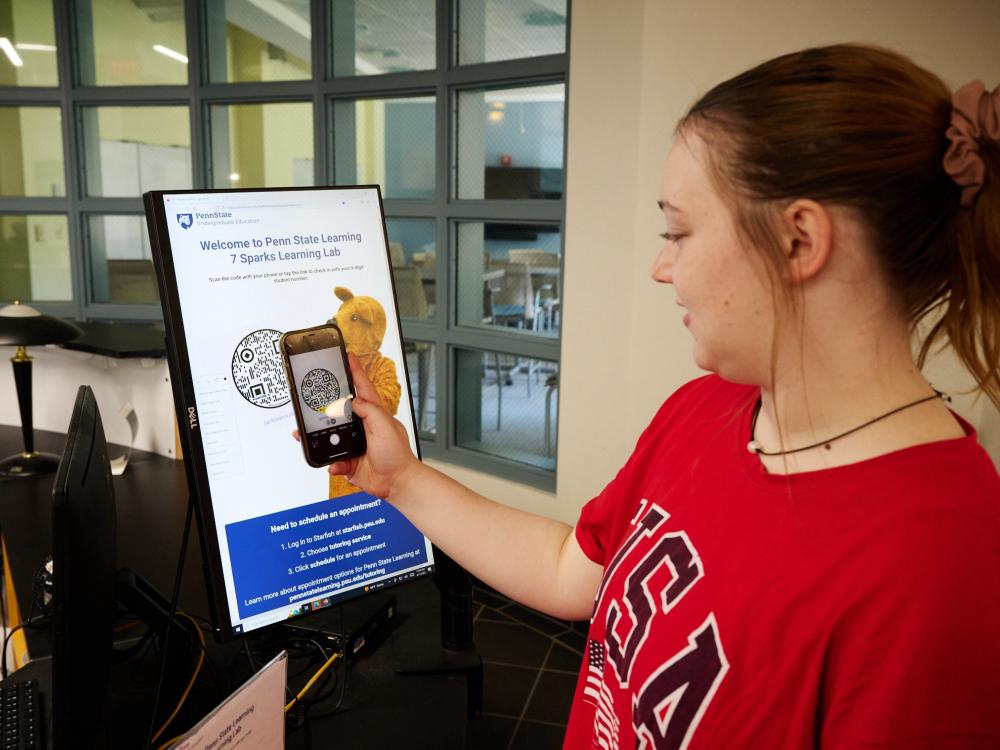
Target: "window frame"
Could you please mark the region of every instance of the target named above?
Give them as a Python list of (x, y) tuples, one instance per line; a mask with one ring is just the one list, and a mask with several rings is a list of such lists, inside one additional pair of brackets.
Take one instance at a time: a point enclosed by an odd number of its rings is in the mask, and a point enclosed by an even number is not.
[[(188, 54), (187, 85), (82, 86), (78, 0), (52, 0), (59, 82), (55, 87), (0, 87), (0, 106), (58, 106), (61, 112), (66, 195), (61, 197), (0, 197), (0, 214), (62, 214), (67, 216), (72, 302), (31, 302), (44, 312), (72, 319), (155, 323), (163, 320), (160, 305), (92, 302), (94, 286), (87, 222), (94, 215), (144, 215), (141, 198), (87, 196), (84, 158), (83, 111), (85, 107), (172, 105), (189, 107), (193, 189), (205, 189), (212, 185), (210, 113), (212, 105), (311, 101), (313, 116), (314, 184), (332, 184), (335, 174), (336, 140), (333, 125), (333, 107), (336, 100), (435, 96), (435, 189), (428, 199), (385, 198), (386, 219), (425, 219), (435, 221), (437, 312), (429, 320), (402, 320), (404, 339), (434, 344), (436, 433), (420, 435), (423, 455), (499, 476), (553, 492), (558, 466), (550, 471), (455, 444), (456, 349), (475, 349), (560, 362), (561, 334), (553, 337), (458, 325), (454, 300), (457, 287), (457, 223), (464, 221), (556, 224), (561, 230), (561, 262), (565, 261), (565, 189), (568, 106), (568, 69), (572, 0), (567, 0), (566, 52), (559, 54), (465, 65), (458, 65), (458, 17), (460, 0), (435, 0), (436, 66), (433, 70), (333, 77), (332, 0), (310, 0), (312, 80), (223, 83), (209, 81), (208, 20), (211, 11), (202, 0), (184, 0), (185, 30)], [(459, 92), (467, 90), (521, 87), (549, 83), (566, 83), (563, 119), (563, 196), (558, 199), (532, 200), (458, 199), (455, 195), (457, 143), (455, 124)]]

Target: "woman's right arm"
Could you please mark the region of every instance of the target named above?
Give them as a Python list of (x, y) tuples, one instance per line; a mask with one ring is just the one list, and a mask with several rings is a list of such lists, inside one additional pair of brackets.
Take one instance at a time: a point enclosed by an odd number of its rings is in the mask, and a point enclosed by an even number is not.
[(404, 427), (381, 407), (377, 394), (356, 358), (349, 356), (355, 388), (354, 411), (363, 420), (368, 446), (365, 456), (330, 465), (330, 474), (345, 474), (354, 485), (391, 503), (437, 546), (470, 573), (515, 600), (559, 618), (576, 620), (589, 619), (603, 569), (584, 555), (570, 526), (559, 521), (515, 509), (487, 499), (419, 461), (412, 453)]

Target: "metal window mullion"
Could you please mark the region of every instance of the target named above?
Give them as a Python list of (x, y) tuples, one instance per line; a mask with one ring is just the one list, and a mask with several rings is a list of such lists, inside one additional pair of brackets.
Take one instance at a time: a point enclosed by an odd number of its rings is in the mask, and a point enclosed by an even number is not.
[(451, 229), (447, 213), (451, 184), (451, 134), (453, 130), (450, 113), (450, 93), (448, 85), (448, 73), (451, 66), (453, 5), (458, 0), (437, 0), (435, 7), (436, 48), (434, 77), (435, 93), (435, 155), (436, 173), (435, 190), (436, 270), (435, 349), (436, 449), (438, 457), (445, 457), (454, 441), (454, 428), (452, 416), (453, 391), (451, 356), (447, 343), (448, 332), (451, 326), (452, 306), (452, 269), (455, 257), (451, 239)]
[(427, 201), (427, 200), (383, 198), (384, 208), (387, 218), (425, 218), (433, 221), (439, 211), (439, 205), (435, 200)]
[(482, 86), (493, 87), (508, 82), (514, 82), (520, 85), (529, 85), (533, 83), (548, 80), (558, 80), (565, 77), (568, 66), (568, 56), (564, 54), (551, 55), (457, 66), (448, 71), (448, 82), (450, 86), (462, 88)]
[(59, 87), (20, 87), (0, 87), (0, 106), (48, 105), (53, 106), (59, 106), (61, 102), (61, 92)]
[(327, 76), (330, 42), (329, 2), (325, 0), (321, 2), (312, 2), (310, 15), (312, 32), (312, 78), (310, 84), (313, 118), (314, 185), (334, 185), (330, 155), (331, 151), (330, 130), (330, 107), (324, 94), (324, 82)]
[(78, 144), (81, 140), (78, 132), (75, 100), (76, 74), (72, 56), (77, 47), (75, 36), (75, 20), (72, 13), (75, 3), (67, 3), (53, 0), (53, 15), (57, 52), (57, 66), (61, 109), (64, 168), (64, 178), (66, 190), (65, 204), (67, 217), (67, 233), (74, 315), (77, 320), (83, 318), (88, 300), (88, 288), (87, 257), (80, 221), (79, 203), (82, 192), (82, 166), (79, 156)]
[(204, 99), (215, 101), (235, 102), (284, 101), (296, 101), (309, 100), (314, 97), (316, 86), (310, 79), (300, 81), (263, 81), (228, 83), (205, 83), (199, 88)]
[(420, 89), (412, 88), (404, 90), (368, 89), (361, 91), (345, 92), (326, 94), (327, 101), (331, 102), (344, 101), (355, 101), (381, 99), (396, 99), (426, 97), (436, 96), (436, 88), (421, 87)]
[(500, 221), (516, 223), (562, 223), (565, 213), (564, 202), (559, 200), (515, 201), (487, 200), (473, 200), (466, 199), (452, 201), (448, 207), (449, 219), (463, 221), (480, 220), (496, 222)]
[(80, 87), (73, 90), (74, 101), (79, 105), (116, 105), (123, 106), (141, 104), (155, 105), (160, 104), (172, 105), (187, 104), (189, 95), (189, 87), (185, 85), (150, 85), (120, 86), (109, 85), (105, 86), (92, 86)]
[(396, 95), (422, 89), (430, 91), (436, 87), (439, 76), (436, 71), (412, 71), (374, 75), (342, 76), (321, 81), (323, 96), (348, 98), (362, 95)]
[(141, 198), (113, 197), (94, 197), (82, 197), (77, 203), (77, 210), (84, 214), (143, 214), (144, 210)]
[(503, 327), (494, 327), (454, 326), (447, 335), (447, 343), (455, 347), (488, 351), (521, 356), (536, 359), (559, 361), (560, 344), (558, 339), (534, 335), (525, 332), (517, 333), (515, 329), (504, 330)]
[(192, 188), (197, 190), (209, 186), (209, 171), (207, 167), (209, 160), (208, 120), (202, 91), (207, 80), (208, 54), (204, 4), (198, 0), (184, 0), (186, 42), (189, 60), (188, 75), (188, 83), (186, 87), (186, 103), (189, 108), (189, 135), (191, 144), (192, 174)]

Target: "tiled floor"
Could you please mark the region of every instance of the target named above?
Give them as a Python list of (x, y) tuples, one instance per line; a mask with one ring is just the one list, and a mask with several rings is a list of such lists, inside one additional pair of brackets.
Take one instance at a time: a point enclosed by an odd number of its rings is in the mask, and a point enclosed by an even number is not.
[(467, 735), (467, 750), (557, 750), (561, 748), (573, 693), (586, 639), (586, 623), (571, 623), (551, 618), (519, 605), (481, 585), (475, 585), (473, 598), (476, 605), (474, 632), (476, 644), (484, 662), (483, 712), (481, 717), (470, 722)]

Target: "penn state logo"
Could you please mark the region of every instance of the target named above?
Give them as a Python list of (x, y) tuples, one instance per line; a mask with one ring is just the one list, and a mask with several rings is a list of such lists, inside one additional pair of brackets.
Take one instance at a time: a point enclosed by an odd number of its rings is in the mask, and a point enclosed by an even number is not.
[(177, 214), (176, 217), (177, 221), (181, 227), (185, 230), (189, 228), (193, 225), (193, 214), (189, 213), (184, 214)]

